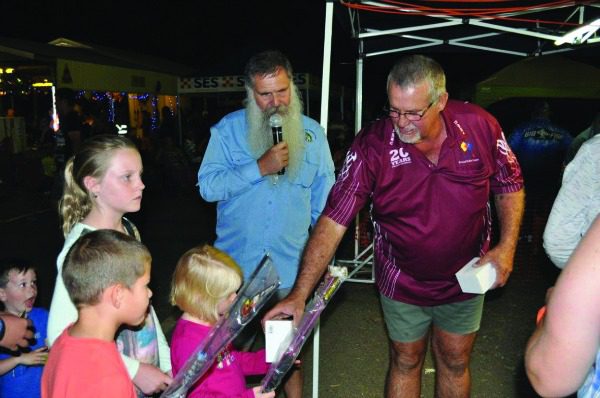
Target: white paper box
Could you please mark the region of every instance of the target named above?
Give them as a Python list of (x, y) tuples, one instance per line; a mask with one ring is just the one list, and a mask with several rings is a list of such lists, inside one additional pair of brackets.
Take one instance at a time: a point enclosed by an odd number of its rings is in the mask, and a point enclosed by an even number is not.
[(489, 262), (477, 268), (473, 267), (480, 257), (475, 257), (459, 270), (456, 274), (458, 281), (463, 292), (468, 293), (482, 294), (491, 288), (495, 281), (496, 277), (496, 268)]
[[(265, 322), (265, 338), (266, 362), (270, 363), (278, 361), (277, 355), (282, 353), (289, 344), (293, 334), (293, 324), (292, 320), (269, 320)], [(281, 346), (282, 348), (282, 352), (278, 352)]]

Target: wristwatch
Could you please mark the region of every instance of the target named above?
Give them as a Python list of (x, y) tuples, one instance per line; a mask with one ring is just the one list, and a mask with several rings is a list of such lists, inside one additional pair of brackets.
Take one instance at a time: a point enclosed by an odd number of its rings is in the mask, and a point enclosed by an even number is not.
[(5, 333), (5, 324), (3, 319), (1, 317), (0, 319), (0, 339), (1, 341), (4, 337)]

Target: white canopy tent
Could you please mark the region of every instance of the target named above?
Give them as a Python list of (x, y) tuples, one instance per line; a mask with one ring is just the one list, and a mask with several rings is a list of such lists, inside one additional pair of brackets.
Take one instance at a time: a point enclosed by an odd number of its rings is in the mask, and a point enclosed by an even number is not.
[[(362, 125), (363, 65), (366, 59), (392, 53), (438, 48), (444, 51), (454, 48), (470, 49), (476, 51), (514, 55), (519, 57), (538, 56), (572, 51), (590, 47), (600, 43), (600, 37), (594, 34), (577, 44), (564, 44), (558, 47), (553, 44), (568, 32), (600, 17), (600, 5), (591, 3), (586, 4), (573, 1), (547, 1), (533, 0), (525, 2), (507, 2), (518, 5), (502, 7), (486, 2), (445, 1), (422, 5), (428, 2), (400, 2), (391, 0), (371, 1), (362, 0), (344, 1), (326, 0), (321, 111), (320, 122), (323, 127), (328, 125), (329, 81), (331, 66), (333, 17), (335, 4), (346, 9), (350, 22), (352, 37), (357, 40), (358, 52), (356, 60), (355, 131), (359, 131)], [(315, 331), (312, 397), (318, 397), (318, 358), (319, 330), (318, 325)], [(372, 253), (360, 252), (356, 241), (352, 275), (365, 265), (372, 263)], [(355, 241), (359, 235), (357, 219)]]
[[(592, 47), (600, 42), (600, 36), (595, 34), (582, 43), (557, 46), (552, 44), (570, 31), (600, 17), (600, 4), (579, 4), (574, 1), (547, 1), (509, 2), (526, 5), (498, 7), (487, 2), (467, 2), (455, 1), (437, 2), (430, 6), (388, 0), (376, 1), (357, 0), (351, 1), (339, 1), (327, 0), (326, 8), (323, 72), (323, 104), (328, 104), (328, 81), (330, 70), (333, 8), (335, 2), (347, 10), (352, 37), (357, 40), (358, 48), (356, 63), (356, 102), (355, 129), (359, 131), (362, 121), (362, 97), (363, 65), (366, 59), (393, 53), (437, 48), (441, 51), (464, 49), (525, 57), (570, 52)], [(327, 113), (321, 113), (321, 120), (327, 122)]]
[[(362, 127), (363, 67), (366, 59), (393, 53), (437, 48), (447, 52), (457, 48), (525, 57), (564, 53), (591, 47), (600, 43), (600, 36), (594, 34), (581, 43), (555, 46), (554, 42), (560, 39), (568, 32), (600, 17), (600, 4), (582, 4), (572, 1), (548, 1), (509, 2), (523, 5), (498, 7), (487, 2), (467, 2), (455, 1), (437, 2), (430, 6), (414, 3), (389, 0), (373, 1), (362, 0), (346, 1), (327, 0), (326, 5), (322, 87), (321, 125), (328, 126), (329, 80), (331, 64), (332, 34), (332, 21), (336, 4), (347, 11), (352, 37), (357, 40), (358, 52), (356, 60), (355, 127), (356, 133)], [(357, 269), (370, 262), (372, 257), (364, 252), (360, 253), (356, 243), (354, 263)], [(357, 229), (355, 237), (360, 236)]]

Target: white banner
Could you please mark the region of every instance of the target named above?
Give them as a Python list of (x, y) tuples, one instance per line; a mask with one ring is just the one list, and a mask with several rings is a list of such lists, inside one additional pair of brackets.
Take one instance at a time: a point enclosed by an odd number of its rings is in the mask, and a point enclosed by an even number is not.
[[(179, 78), (179, 94), (194, 93), (205, 93), (228, 92), (240, 92), (245, 91), (244, 84), (244, 75), (231, 75), (227, 76), (219, 76), (189, 77)], [(310, 77), (308, 73), (294, 73), (294, 82), (299, 89), (307, 89), (311, 83), (314, 88), (316, 81), (315, 77)]]

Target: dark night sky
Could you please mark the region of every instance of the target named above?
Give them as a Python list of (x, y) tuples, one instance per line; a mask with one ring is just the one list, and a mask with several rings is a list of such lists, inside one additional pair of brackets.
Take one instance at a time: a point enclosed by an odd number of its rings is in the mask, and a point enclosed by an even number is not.
[[(180, 0), (133, 2), (125, 0), (81, 1), (68, 1), (18, 0), (7, 5), (11, 18), (4, 18), (0, 28), (0, 36), (47, 42), (60, 37), (163, 57), (196, 68), (198, 76), (215, 75), (241, 74), (245, 63), (252, 53), (269, 48), (278, 48), (289, 56), (296, 72), (308, 72), (320, 77), (322, 70), (325, 5), (325, 0), (212, 0)], [(347, 86), (354, 85), (355, 44), (350, 37), (349, 29), (340, 25), (339, 20), (334, 25), (334, 51), (335, 63), (332, 67), (332, 78)]]
[[(278, 48), (288, 54), (297, 71), (320, 73), (322, 64), (325, 8), (325, 0), (150, 0), (146, 1), (112, 0), (95, 1), (81, 0), (14, 0), (2, 4), (3, 21), (0, 25), (0, 36), (46, 41), (61, 37), (164, 57), (209, 72), (217, 69), (222, 73), (238, 73), (250, 54), (265, 48)], [(336, 4), (333, 31), (333, 69), (340, 68), (353, 70), (357, 47), (356, 43), (350, 36), (349, 22), (346, 9)], [(443, 62), (447, 61), (449, 68), (453, 68), (458, 53), (482, 59), (472, 69), (477, 77), (488, 69), (495, 70), (505, 62), (501, 57), (479, 51), (461, 50), (455, 46), (446, 53), (435, 55)], [(381, 58), (386, 71), (398, 54)], [(461, 62), (463, 68), (473, 63)]]
[[(15, 0), (3, 3), (3, 20), (0, 26), (0, 36), (28, 39), (45, 42), (61, 37), (159, 56), (194, 67), (201, 73), (222, 74), (240, 73), (248, 56), (256, 51), (268, 48), (277, 48), (288, 54), (296, 70), (321, 75), (325, 10), (325, 0), (165, 0), (132, 1), (126, 0), (80, 1)], [(517, 57), (504, 57), (477, 51), (461, 50), (455, 47), (448, 53), (435, 55), (447, 69), (449, 80), (470, 78), (475, 79), (484, 78), (508, 63), (516, 61)], [(332, 73), (344, 77), (353, 75), (358, 44), (350, 37), (349, 19), (344, 8), (336, 4), (333, 29), (333, 54)], [(372, 72), (385, 74), (397, 54), (368, 59)], [(454, 69), (460, 69), (460, 74), (454, 74)]]
[[(325, 0), (217, 0), (180, 0), (139, 2), (106, 0), (102, 1), (63, 1), (21, 0), (10, 3), (7, 17), (0, 26), (0, 36), (12, 37), (46, 42), (61, 37), (159, 56), (194, 67), (202, 74), (240, 74), (247, 58), (256, 51), (268, 48), (277, 48), (288, 54), (297, 72), (310, 72), (320, 76), (322, 67), (325, 7)], [(332, 79), (353, 82), (357, 49), (357, 43), (351, 38), (346, 11), (336, 4), (333, 28)], [(381, 85), (396, 55), (369, 60), (368, 65), (371, 76), (382, 76)], [(497, 69), (494, 60), (488, 68)], [(452, 64), (452, 56), (446, 56), (447, 61)], [(479, 75), (486, 74), (479, 68)]]
[(216, 67), (236, 69), (225, 73), (238, 72), (248, 55), (257, 50), (270, 47), (278, 48), (289, 54), (297, 70), (312, 68), (322, 62), (325, 3), (319, 0), (285, 1), (262, 0), (240, 1), (179, 0), (138, 2), (105, 0), (101, 1), (41, 1), (21, 0), (9, 5), (11, 18), (4, 18), (0, 30), (0, 35), (47, 42), (58, 37), (105, 45), (163, 57), (195, 67), (201, 70), (211, 70)]
[[(256, 51), (269, 48), (278, 48), (288, 55), (296, 72), (309, 72), (321, 77), (322, 64), (325, 8), (325, 0), (172, 0), (136, 2), (126, 0), (78, 1), (14, 0), (3, 4), (3, 20), (0, 26), (0, 36), (34, 40), (45, 42), (61, 37), (162, 57), (197, 68), (198, 75), (240, 74), (248, 57)], [(513, 56), (500, 56), (479, 51), (462, 50), (454, 48), (444, 52), (433, 51), (432, 55), (441, 62), (447, 72), (449, 93), (454, 96), (466, 87), (486, 78), (503, 67), (521, 58)], [(332, 79), (349, 87), (354, 85), (355, 63), (357, 52), (357, 45), (350, 35), (346, 10), (336, 4), (333, 28)], [(385, 76), (398, 54), (366, 59), (364, 81), (365, 98), (378, 98), (374, 102), (385, 100)]]

